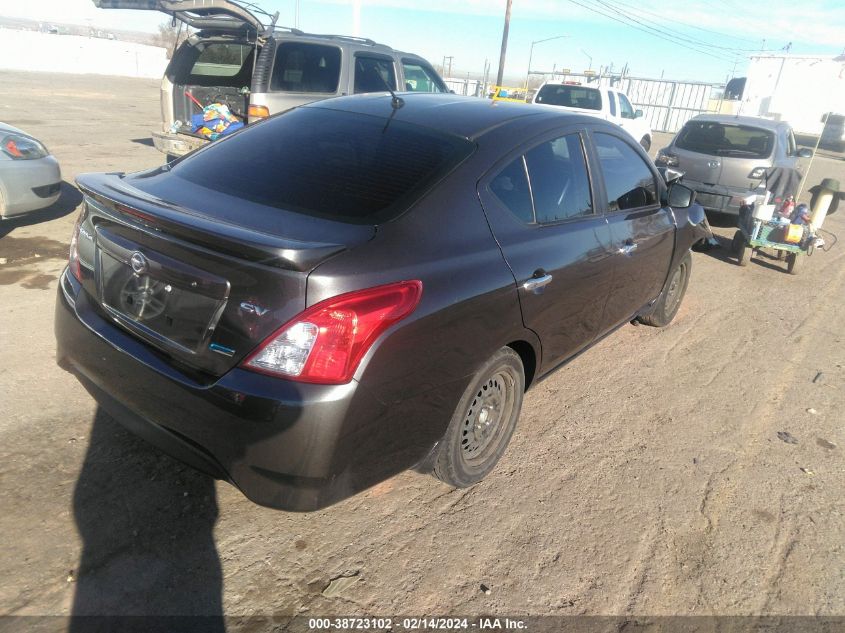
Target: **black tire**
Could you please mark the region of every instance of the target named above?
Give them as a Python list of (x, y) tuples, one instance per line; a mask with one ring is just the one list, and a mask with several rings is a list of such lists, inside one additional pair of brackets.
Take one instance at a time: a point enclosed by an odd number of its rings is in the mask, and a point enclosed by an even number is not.
[(497, 351), (478, 371), (462, 396), (438, 449), (434, 465), (434, 475), (443, 482), (459, 488), (469, 487), (481, 480), (493, 469), (508, 445), (520, 414), (525, 386), (524, 368), (519, 355), (510, 348), (504, 347)]
[(640, 144), (647, 153), (650, 149), (651, 145), (651, 141), (649, 137), (645, 136), (640, 140)]
[(747, 265), (751, 258), (752, 254), (753, 248), (748, 245), (743, 241), (742, 245), (737, 254), (737, 261), (738, 265), (743, 267)]
[(652, 312), (646, 316), (637, 317), (639, 321), (644, 324), (655, 327), (663, 327), (669, 324), (674, 318), (681, 304), (688, 285), (691, 269), (691, 253), (687, 253), (672, 272), (664, 289), (657, 301)]
[(800, 272), (801, 267), (801, 263), (802, 256), (798, 253), (789, 253), (786, 260), (787, 262), (787, 269), (789, 274), (796, 275)]
[(738, 255), (745, 242), (744, 237), (741, 231), (737, 230), (734, 235), (731, 242), (731, 252), (736, 255)]

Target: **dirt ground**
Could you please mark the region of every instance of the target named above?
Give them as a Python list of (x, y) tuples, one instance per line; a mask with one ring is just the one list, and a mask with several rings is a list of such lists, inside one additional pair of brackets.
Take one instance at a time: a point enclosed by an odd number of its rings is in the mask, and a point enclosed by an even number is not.
[[(102, 413), (74, 378), (56, 367), (52, 322), (57, 279), (64, 265), (79, 195), (68, 185), (57, 208), (0, 227), (0, 337), (3, 361), (0, 371), (0, 615), (132, 614), (283, 615), (441, 615), (712, 614), (845, 615), (845, 476), (843, 412), (845, 401), (845, 242), (807, 259), (800, 277), (786, 275), (783, 263), (763, 254), (741, 269), (723, 248), (695, 255), (689, 290), (677, 319), (664, 330), (628, 325), (530, 391), (513, 442), (493, 474), (470, 490), (454, 490), (421, 473), (407, 472), (322, 512), (293, 515), (255, 506), (228, 485), (212, 481), (139, 440)], [(6, 96), (0, 104), (0, 120), (21, 127), (43, 140), (60, 160), (67, 183), (85, 171), (132, 171), (163, 161), (148, 139), (160, 115), (157, 81), (85, 76), (0, 73)], [(825, 152), (816, 159), (808, 184), (833, 176), (845, 183), (845, 159)], [(830, 217), (825, 228), (845, 238), (845, 211)], [(733, 232), (728, 221), (715, 229), (725, 246)], [(655, 150), (670, 138), (660, 134)]]

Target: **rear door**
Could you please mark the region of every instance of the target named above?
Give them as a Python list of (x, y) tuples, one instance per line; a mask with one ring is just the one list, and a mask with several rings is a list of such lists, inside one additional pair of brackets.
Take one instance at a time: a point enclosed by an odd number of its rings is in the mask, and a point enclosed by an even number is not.
[[(266, 28), (254, 14), (242, 6), (226, 0), (92, 0), (96, 7), (104, 9), (121, 9), (158, 11), (168, 14), (192, 28), (198, 30), (233, 31), (251, 31), (262, 35)], [(272, 16), (268, 16), (271, 22), (275, 21)]]
[(604, 314), (603, 332), (630, 320), (647, 304), (658, 296), (667, 276), (674, 249), (675, 235), (675, 222), (671, 210), (660, 205), (660, 178), (640, 147), (626, 135), (604, 129), (591, 134), (599, 174), (595, 178), (602, 188), (601, 206), (609, 225), (614, 263), (613, 284)]
[(589, 170), (585, 159), (584, 134), (574, 129), (564, 130), (531, 143), (507, 157), (479, 183), (479, 193), (495, 236), (516, 279), (524, 324), (539, 335), (543, 352), (541, 370), (549, 369), (581, 350), (594, 340), (599, 330), (612, 279), (612, 258), (609, 250), (610, 234), (606, 220), (596, 212)]

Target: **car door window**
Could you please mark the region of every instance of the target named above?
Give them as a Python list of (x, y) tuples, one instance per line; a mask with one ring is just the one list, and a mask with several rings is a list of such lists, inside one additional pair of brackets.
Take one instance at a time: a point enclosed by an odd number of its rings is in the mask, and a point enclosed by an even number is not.
[(447, 92), (446, 87), (433, 70), (417, 62), (407, 60), (403, 60), (402, 63), (405, 82), (404, 90), (411, 92), (426, 92), (443, 93)]
[(355, 59), (354, 92), (359, 93), (382, 92), (387, 91), (388, 85), (391, 90), (396, 90), (396, 77), (393, 60), (385, 58), (357, 55)]
[(635, 115), (634, 110), (631, 104), (625, 95), (617, 92), (620, 106), (620, 113), (622, 118), (630, 119), (634, 119)]
[(338, 47), (294, 42), (283, 42), (278, 46), (271, 79), (271, 91), (335, 94), (337, 91), (340, 74), (341, 52)]
[(619, 137), (603, 133), (594, 133), (593, 137), (602, 171), (608, 202), (608, 210), (612, 212), (649, 206), (657, 203), (657, 186), (654, 175), (646, 162), (633, 147)]
[(534, 211), (525, 166), (525, 160), (523, 156), (519, 156), (494, 177), (490, 184), (489, 188), (496, 198), (518, 218), (524, 222), (529, 223), (534, 222)]
[(610, 114), (615, 117), (617, 113), (616, 102), (614, 95), (612, 91), (608, 90), (607, 92)]
[(543, 143), (527, 152), (525, 158), (534, 205), (536, 222), (540, 224), (549, 223), (592, 214), (593, 207), (588, 175), (582, 142), (579, 134), (570, 134)]

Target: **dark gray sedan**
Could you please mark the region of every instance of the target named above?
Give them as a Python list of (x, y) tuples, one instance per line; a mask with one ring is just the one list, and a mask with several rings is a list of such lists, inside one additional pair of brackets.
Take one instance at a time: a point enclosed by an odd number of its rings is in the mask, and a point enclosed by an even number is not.
[(679, 185), (668, 186), (637, 142), (615, 125), (590, 117), (536, 107), (445, 95), (405, 94), (345, 97), (304, 106), (266, 120), (163, 167), (135, 174), (91, 174), (77, 180), (86, 198), (72, 240), (69, 266), (61, 278), (56, 310), (57, 358), (117, 420), (187, 462), (232, 483), (257, 503), (293, 510), (318, 509), (411, 467), (428, 469), (452, 486), (471, 486), (494, 468), (516, 427), (525, 391), (544, 376), (632, 319), (662, 327), (676, 315), (690, 277), (690, 246), (701, 237), (702, 208), (690, 205), (692, 192)]

